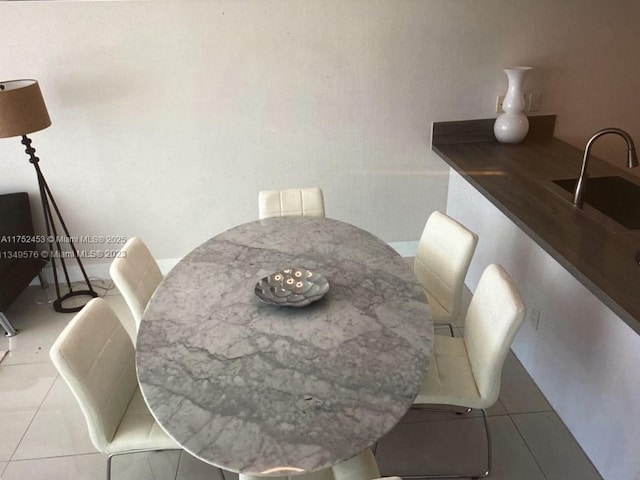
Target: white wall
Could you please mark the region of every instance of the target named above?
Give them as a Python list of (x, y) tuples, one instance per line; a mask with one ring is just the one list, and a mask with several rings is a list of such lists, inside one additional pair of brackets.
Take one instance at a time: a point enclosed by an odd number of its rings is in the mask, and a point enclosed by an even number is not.
[[(417, 240), (429, 212), (446, 207), (447, 171), (429, 150), (431, 122), (493, 116), (496, 95), (505, 91), (506, 79), (500, 68), (515, 64), (534, 65), (528, 86), (544, 93), (542, 113), (559, 112), (558, 135), (580, 145), (597, 128), (614, 123), (640, 137), (637, 93), (638, 63), (633, 48), (638, 45), (639, 2), (619, 0), (613, 9), (608, 2), (575, 0), (437, 0), (403, 1), (296, 0), (200, 1), (150, 2), (0, 2), (0, 79), (38, 78), (54, 124), (32, 136), (46, 175), (74, 235), (142, 235), (157, 258), (178, 258), (209, 237), (232, 226), (256, 218), (259, 189), (315, 185), (324, 188), (328, 215), (364, 227), (389, 242)], [(37, 207), (35, 176), (17, 139), (0, 139), (0, 193), (27, 190)]]
[[(519, 287), (530, 313), (514, 340), (513, 350), (601, 474), (605, 480), (640, 480), (640, 458), (636, 450), (640, 442), (640, 379), (636, 368), (640, 363), (640, 337), (557, 262), (458, 174), (451, 172), (447, 213), (478, 233), (480, 239), (466, 280), (473, 292), (485, 267), (490, 263), (500, 263), (508, 270)], [(534, 307), (541, 311), (537, 328), (530, 315)]]

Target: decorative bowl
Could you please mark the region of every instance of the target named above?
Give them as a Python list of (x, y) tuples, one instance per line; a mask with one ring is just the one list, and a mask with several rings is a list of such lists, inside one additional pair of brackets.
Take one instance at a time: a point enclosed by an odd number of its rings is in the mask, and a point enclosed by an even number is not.
[(282, 306), (300, 307), (305, 306), (323, 297), (329, 289), (329, 282), (324, 276), (320, 274), (301, 267), (291, 267), (278, 272), (273, 273), (261, 279), (255, 286), (255, 293), (259, 299), (266, 303)]

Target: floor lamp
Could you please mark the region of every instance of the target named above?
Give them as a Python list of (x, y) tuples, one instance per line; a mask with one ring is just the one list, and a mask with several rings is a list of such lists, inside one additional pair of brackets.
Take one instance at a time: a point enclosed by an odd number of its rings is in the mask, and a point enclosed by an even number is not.
[[(36, 171), (45, 223), (48, 247), (48, 256), (51, 263), (57, 297), (53, 304), (54, 311), (66, 313), (79, 311), (85, 305), (65, 307), (62, 303), (74, 297), (85, 296), (92, 298), (98, 296), (91, 285), (79, 255), (52, 194), (39, 166), (39, 159), (35, 154), (35, 149), (31, 146), (32, 140), (26, 135), (49, 127), (51, 123), (37, 80), (13, 80), (11, 81), (0, 81), (0, 138), (21, 136), (25, 151)], [(88, 288), (80, 290), (73, 289), (65, 259), (67, 256), (78, 264)], [(61, 270), (68, 290), (67, 294), (61, 295), (59, 277), (59, 270)], [(61, 226), (64, 236), (59, 236), (57, 224)], [(70, 250), (63, 251), (62, 244), (67, 244)]]

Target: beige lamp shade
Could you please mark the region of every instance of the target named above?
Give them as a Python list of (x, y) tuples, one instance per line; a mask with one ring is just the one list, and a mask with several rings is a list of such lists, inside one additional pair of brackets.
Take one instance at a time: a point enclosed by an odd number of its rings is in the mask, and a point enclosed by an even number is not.
[(0, 138), (4, 138), (24, 135), (44, 129), (52, 124), (37, 81), (28, 79), (22, 80), (0, 81)]

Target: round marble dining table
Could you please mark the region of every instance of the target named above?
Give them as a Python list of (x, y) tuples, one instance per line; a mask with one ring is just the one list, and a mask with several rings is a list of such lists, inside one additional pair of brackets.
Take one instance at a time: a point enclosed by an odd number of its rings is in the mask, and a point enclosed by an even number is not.
[[(416, 396), (428, 366), (433, 337), (433, 326), (426, 299), (408, 264), (391, 247), (373, 235), (350, 224), (326, 218), (306, 217), (279, 217), (242, 224), (208, 240), (188, 254), (169, 273), (154, 294), (144, 314), (137, 338), (136, 366), (142, 393), (154, 417), (166, 432), (195, 457), (229, 471), (268, 476), (289, 475), (318, 470), (350, 458), (376, 442), (401, 420)], [(300, 309), (263, 303), (253, 292), (260, 278), (289, 267), (304, 267), (327, 277), (331, 288), (322, 299)]]

